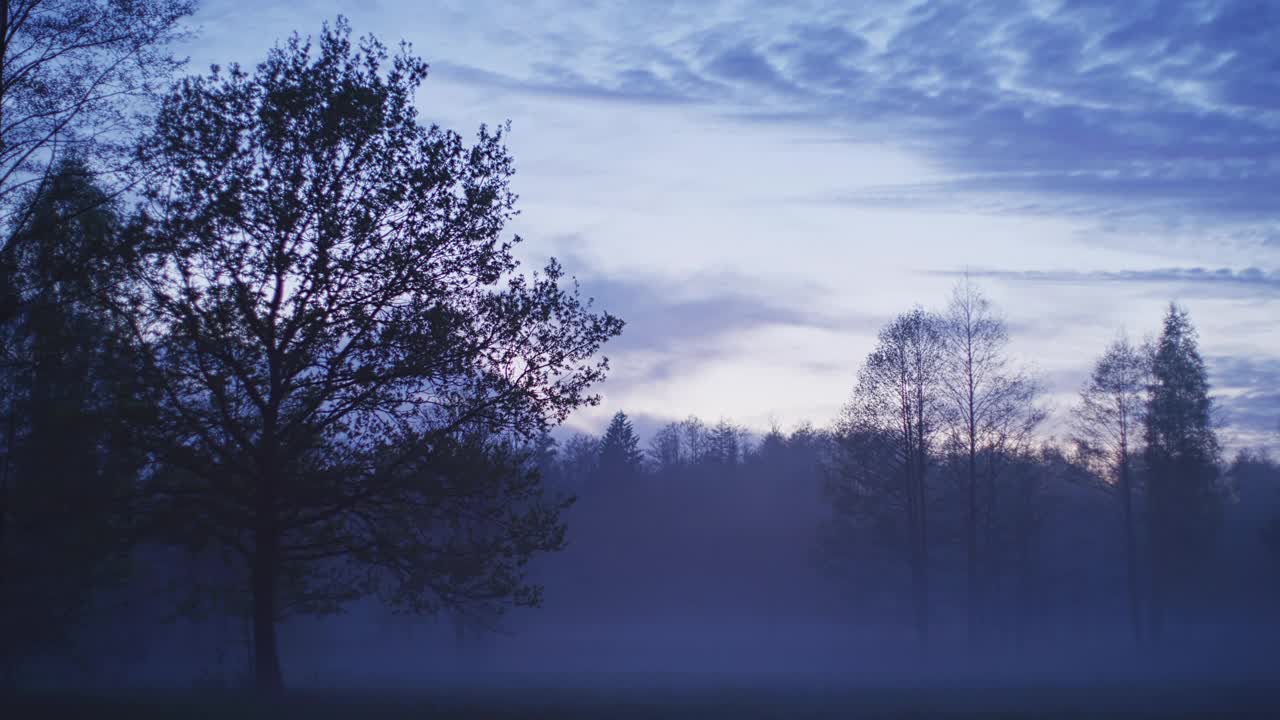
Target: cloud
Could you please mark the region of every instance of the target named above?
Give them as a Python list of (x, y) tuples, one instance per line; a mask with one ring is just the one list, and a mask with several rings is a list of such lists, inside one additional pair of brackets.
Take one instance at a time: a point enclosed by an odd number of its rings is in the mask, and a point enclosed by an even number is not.
[[(845, 374), (856, 361), (831, 357), (808, 346), (816, 338), (835, 338), (846, 342), (873, 335), (887, 318), (868, 313), (835, 311), (819, 288), (731, 272), (650, 274), (637, 272), (625, 275), (606, 272), (584, 257), (563, 251), (568, 237), (552, 243), (562, 251), (556, 254), (575, 275), (581, 293), (595, 304), (627, 322), (622, 335), (610, 341), (603, 351), (610, 358), (611, 372), (603, 387), (608, 414), (618, 409), (642, 411), (640, 404), (618, 405), (644, 397), (653, 417), (667, 417), (652, 409), (652, 398), (661, 393), (681, 393), (692, 377), (722, 377), (722, 371), (735, 364), (750, 363), (756, 370), (781, 373), (795, 381), (813, 382), (814, 378)], [(673, 418), (688, 411), (676, 410)]]
[[(1224, 2), (1055, 0), (1034, 3), (938, 2), (917, 3), (808, 1), (784, 4), (753, 0), (612, 4), (564, 0), (539, 0), (518, 6), (480, 2), (440, 3), (439, 26), (422, 46), (440, 80), (515, 93), (589, 102), (693, 107), (733, 119), (828, 128), (858, 142), (886, 140), (919, 152), (945, 176), (931, 184), (884, 188), (825, 199), (834, 203), (876, 203), (888, 198), (917, 207), (962, 202), (996, 213), (1056, 213), (1108, 219), (1132, 217), (1156, 224), (1214, 221), (1280, 235), (1274, 188), (1280, 185), (1280, 4), (1264, 2)], [(224, 2), (214, 2), (201, 16), (216, 29), (232, 15)], [(269, 1), (254, 22), (285, 22), (287, 6)], [(408, 3), (384, 3), (365, 14), (391, 24), (390, 6), (409, 11)]]
[(624, 333), (608, 345), (610, 355), (642, 352), (662, 357), (645, 381), (652, 381), (687, 372), (691, 367), (714, 359), (729, 351), (724, 341), (731, 336), (765, 328), (782, 326), (843, 332), (874, 333), (884, 319), (863, 314), (835, 316), (828, 314), (815, 290), (802, 288), (763, 288), (761, 279), (728, 273), (685, 277), (615, 277), (593, 269), (580, 258), (574, 258), (566, 264), (576, 269), (582, 293), (593, 298), (596, 305), (626, 320)]
[(1057, 270), (1004, 270), (1000, 269), (932, 270), (931, 274), (954, 277), (959, 277), (967, 274), (973, 277), (1032, 283), (1059, 283), (1078, 284), (1127, 283), (1196, 286), (1208, 285), (1216, 289), (1234, 288), (1280, 296), (1280, 272), (1271, 272), (1255, 267), (1236, 269), (1227, 268), (1177, 267), (1160, 269), (1104, 271)]
[(682, 93), (669, 82), (648, 70), (632, 69), (621, 72), (610, 85), (591, 81), (561, 68), (549, 68), (544, 71), (547, 76), (533, 79), (522, 79), (468, 65), (441, 61), (431, 62), (431, 68), (441, 79), (489, 88), (534, 95), (559, 97), (608, 102), (620, 102), (650, 104), (681, 104), (695, 102), (695, 98)]
[(746, 44), (739, 44), (713, 56), (705, 68), (717, 78), (787, 95), (797, 92), (796, 86), (789, 82), (766, 56)]
[(1216, 398), (1219, 418), (1233, 435), (1267, 444), (1280, 443), (1280, 358), (1231, 356), (1209, 356), (1206, 360), (1212, 385), (1219, 392)]
[[(1048, 206), (1098, 214), (1131, 214), (1157, 219), (1185, 215), (1238, 224), (1276, 224), (1275, 191), (1280, 179), (1280, 7), (1270, 3), (1068, 2), (1032, 4), (930, 2), (903, 9), (895, 4), (864, 3), (853, 13), (839, 3), (808, 3), (790, 10), (759, 1), (736, 9), (734, 22), (725, 22), (725, 5), (666, 3), (659, 9), (592, 9), (577, 47), (543, 59), (527, 77), (516, 78), (448, 69), (454, 79), (491, 83), (507, 89), (604, 101), (700, 103), (732, 118), (844, 128), (859, 139), (890, 138), (918, 149), (950, 177), (932, 186), (902, 188), (921, 204), (959, 192), (979, 196), (1010, 192), (1055, 199)], [(1007, 203), (992, 209), (1017, 213), (1029, 204)]]

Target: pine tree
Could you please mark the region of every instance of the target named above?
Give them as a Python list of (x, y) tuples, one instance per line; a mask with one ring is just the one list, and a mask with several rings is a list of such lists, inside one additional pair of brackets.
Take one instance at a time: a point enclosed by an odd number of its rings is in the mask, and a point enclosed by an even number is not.
[(721, 419), (709, 432), (707, 437), (709, 454), (708, 459), (719, 466), (727, 468), (735, 467), (743, 462), (748, 451), (747, 434), (745, 429), (734, 424), (725, 419)]
[(619, 411), (613, 417), (601, 440), (599, 462), (600, 475), (612, 479), (624, 479), (640, 474), (643, 455), (639, 447), (639, 440), (630, 421), (624, 412)]
[(1196, 333), (1185, 310), (1171, 303), (1152, 358), (1150, 387), (1144, 426), (1144, 455), (1148, 473), (1149, 523), (1151, 563), (1151, 640), (1159, 641), (1166, 611), (1184, 604), (1207, 555), (1219, 520), (1220, 506), (1217, 485), (1220, 444), (1211, 423), (1211, 409), (1205, 365), (1198, 350)]

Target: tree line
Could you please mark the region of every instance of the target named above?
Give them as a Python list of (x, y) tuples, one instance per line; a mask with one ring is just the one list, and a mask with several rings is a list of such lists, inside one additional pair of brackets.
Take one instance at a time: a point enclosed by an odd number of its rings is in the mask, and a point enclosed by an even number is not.
[(1043, 439), (1042, 387), (1008, 352), (1008, 327), (975, 285), (962, 281), (940, 311), (914, 308), (888, 322), (857, 373), (850, 401), (832, 425), (756, 434), (731, 422), (690, 419), (661, 427), (644, 446), (625, 413), (615, 415), (602, 437), (551, 435), (574, 410), (595, 404), (609, 365), (601, 351), (624, 323), (581, 297), (558, 262), (524, 273), (505, 228), (517, 212), (505, 127), (480, 127), (471, 140), (422, 119), (414, 96), (429, 69), (406, 45), (394, 50), (338, 21), (313, 39), (292, 35), (252, 69), (233, 65), (169, 82), (182, 65), (168, 50), (194, 7), (184, 0), (9, 0), (0, 4), (0, 202), (5, 230), (0, 263), (0, 659), (9, 682), (87, 646), (116, 607), (242, 618), (253, 685), (271, 693), (285, 685), (276, 628), (291, 617), (337, 613), (368, 596), (400, 612), (455, 615), (487, 624), (510, 608), (540, 606), (547, 594), (613, 608), (644, 602), (677, 569), (682, 590), (702, 589), (709, 604), (785, 602), (822, 592), (806, 562), (842, 580), (849, 623), (882, 617), (906, 623), (923, 653), (959, 628), (971, 649), (1044, 643), (1050, 617), (1079, 619), (1078, 606), (1118, 607), (1135, 644), (1161, 648), (1175, 622), (1235, 605), (1266, 615), (1280, 562), (1277, 465), (1256, 452), (1225, 462), (1212, 420), (1208, 380), (1187, 310), (1171, 305), (1158, 338), (1138, 347), (1121, 337), (1101, 355), (1075, 407), (1073, 436), (1062, 442)]
[[(1262, 451), (1244, 449), (1228, 462), (1218, 438), (1206, 369), (1187, 309), (1170, 303), (1157, 336), (1138, 345), (1121, 334), (1099, 355), (1069, 412), (1067, 437), (1046, 437), (1041, 385), (1008, 352), (1008, 326), (978, 287), (965, 278), (938, 312), (915, 307), (887, 322), (857, 373), (849, 400), (831, 426), (754, 434), (726, 420), (710, 425), (695, 417), (662, 426), (644, 449), (626, 413), (617, 412), (600, 438), (579, 434), (558, 445), (548, 440), (541, 456), (544, 475), (572, 490), (592, 509), (573, 522), (579, 546), (566, 551), (578, 563), (591, 563), (594, 547), (608, 547), (595, 582), (627, 583), (626, 563), (609, 560), (646, 549), (620, 547), (635, 542), (679, 565), (697, 533), (664, 544), (665, 521), (678, 514), (676, 507), (694, 507), (702, 527), (732, 526), (743, 549), (780, 522), (802, 532), (816, 550), (815, 566), (849, 583), (850, 622), (890, 621), (910, 627), (919, 652), (929, 654), (931, 644), (976, 652), (1021, 651), (1069, 640), (1050, 629), (1068, 627), (1078, 636), (1127, 628), (1130, 649), (1168, 655), (1187, 641), (1185, 629), (1214, 623), (1274, 626), (1280, 563), (1280, 467)], [(783, 571), (748, 564), (741, 571), (766, 583)], [(649, 533), (620, 537), (616, 528), (638, 521), (652, 526)], [(792, 550), (789, 562), (807, 562), (802, 552)]]

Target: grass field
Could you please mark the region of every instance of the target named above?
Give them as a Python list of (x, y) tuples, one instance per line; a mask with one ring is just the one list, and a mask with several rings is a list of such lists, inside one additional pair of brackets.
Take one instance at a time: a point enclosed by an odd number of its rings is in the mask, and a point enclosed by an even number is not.
[(641, 678), (588, 684), (522, 682), (491, 686), (458, 684), (426, 690), (295, 690), (279, 700), (264, 702), (242, 694), (168, 691), (92, 694), (27, 694), (5, 699), (2, 717), (187, 718), (246, 720), (257, 718), (496, 718), (700, 718), (733, 720), (764, 718), (919, 718), (1248, 717), (1280, 717), (1280, 691), (1264, 685), (1173, 686), (1012, 687), (854, 687), (810, 680), (788, 683), (736, 679), (686, 681)]

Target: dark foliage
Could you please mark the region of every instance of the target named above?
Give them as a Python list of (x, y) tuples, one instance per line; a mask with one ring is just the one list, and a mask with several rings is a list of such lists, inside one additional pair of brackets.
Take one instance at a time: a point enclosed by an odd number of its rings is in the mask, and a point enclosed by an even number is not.
[(145, 356), (144, 380), (158, 413), (149, 439), (156, 470), (146, 483), (147, 513), (169, 538), (197, 546), (213, 540), (237, 551), (251, 576), (258, 684), (279, 687), (274, 625), (291, 613), (326, 611), (371, 591), (410, 611), (499, 602), (536, 603), (538, 588), (524, 584), (520, 569), (533, 552), (557, 549), (562, 539), (555, 504), (547, 505), (502, 438), (534, 438), (579, 406), (596, 402), (587, 389), (605, 376), (606, 361), (594, 357), (603, 342), (620, 331), (620, 320), (592, 312), (562, 285), (562, 270), (553, 260), (540, 275), (521, 276), (502, 227), (513, 216), (512, 163), (500, 132), (481, 128), (472, 146), (451, 131), (420, 123), (413, 99), (427, 67), (405, 48), (393, 54), (371, 38), (354, 46), (342, 20), (313, 43), (296, 35), (251, 73), (236, 67), (183, 81), (165, 101), (140, 158), (148, 169), (147, 206), (138, 228), (148, 258), (124, 313)]

